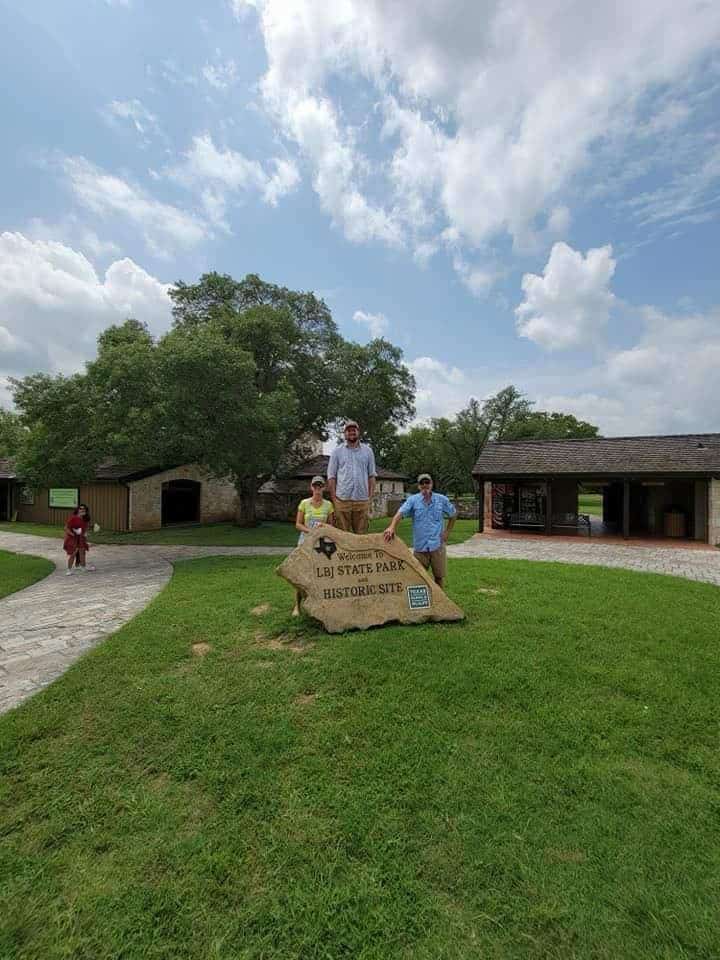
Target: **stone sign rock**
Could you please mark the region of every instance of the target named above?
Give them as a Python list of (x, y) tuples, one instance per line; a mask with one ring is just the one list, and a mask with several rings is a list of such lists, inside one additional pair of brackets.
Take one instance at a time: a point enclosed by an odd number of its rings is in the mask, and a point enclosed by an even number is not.
[(418, 562), (403, 541), (397, 538), (387, 544), (381, 534), (356, 535), (324, 524), (313, 529), (277, 569), (277, 573), (305, 594), (303, 609), (321, 622), (329, 632), (336, 633), (355, 628), (363, 629), (393, 621), (410, 624), (428, 621), (454, 621), (464, 619), (464, 613), (450, 600)]

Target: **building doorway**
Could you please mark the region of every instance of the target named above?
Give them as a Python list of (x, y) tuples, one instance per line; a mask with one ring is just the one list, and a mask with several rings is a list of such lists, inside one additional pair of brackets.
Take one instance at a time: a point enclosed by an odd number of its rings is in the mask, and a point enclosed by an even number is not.
[(10, 481), (4, 481), (0, 480), (0, 521), (7, 521), (11, 519), (11, 490)]
[(162, 526), (178, 524), (198, 523), (200, 519), (200, 504), (201, 482), (185, 479), (178, 479), (164, 482), (162, 488), (161, 520)]

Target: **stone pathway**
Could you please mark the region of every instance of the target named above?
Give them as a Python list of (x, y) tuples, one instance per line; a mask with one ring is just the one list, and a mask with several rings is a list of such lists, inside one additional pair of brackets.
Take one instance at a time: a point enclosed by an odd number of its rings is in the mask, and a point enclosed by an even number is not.
[(705, 550), (655, 546), (630, 546), (548, 539), (534, 539), (489, 537), (477, 534), (465, 542), (448, 548), (448, 555), (457, 558), (500, 558), (603, 566), (670, 575), (720, 585), (720, 550)]
[[(59, 565), (51, 575), (33, 586), (0, 600), (0, 713), (11, 709), (62, 674), (79, 656), (136, 615), (158, 594), (172, 576), (172, 561), (210, 556), (281, 556), (291, 552), (292, 547), (135, 546), (94, 546), (91, 552), (98, 571), (65, 577), (65, 560), (60, 540), (26, 535), (0, 533), (0, 549), (44, 557)], [(672, 575), (720, 585), (720, 551), (593, 544), (579, 542), (506, 539), (476, 535), (464, 543), (447, 548), (450, 557), (504, 558), (597, 565)]]
[(0, 533), (0, 549), (47, 558), (58, 565), (55, 571), (42, 581), (0, 600), (0, 713), (9, 710), (62, 674), (84, 652), (115, 631), (142, 610), (160, 591), (171, 578), (173, 560), (222, 555), (240, 556), (285, 555), (293, 548), (276, 547), (110, 546), (97, 545), (91, 549), (91, 562), (97, 566), (96, 572), (74, 573), (70, 578), (65, 575), (65, 557), (60, 539)]

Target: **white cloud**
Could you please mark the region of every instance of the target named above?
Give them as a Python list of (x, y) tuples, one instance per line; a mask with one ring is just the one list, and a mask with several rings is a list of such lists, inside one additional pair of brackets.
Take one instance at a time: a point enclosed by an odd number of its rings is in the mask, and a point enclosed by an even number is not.
[(422, 356), (406, 364), (416, 380), (416, 420), (424, 420), (431, 417), (452, 415), (467, 404), (469, 398), (477, 389), (477, 382), (471, 373), (432, 357)]
[(609, 286), (615, 270), (615, 263), (610, 246), (588, 250), (586, 257), (561, 241), (553, 246), (542, 276), (525, 273), (521, 284), (526, 299), (516, 309), (518, 334), (522, 337), (532, 340), (547, 349), (563, 349), (595, 341), (606, 325), (614, 298)]
[(83, 157), (71, 157), (63, 160), (63, 169), (69, 185), (76, 197), (84, 207), (97, 215), (111, 219), (122, 218), (130, 221), (140, 229), (147, 248), (157, 256), (166, 257), (177, 248), (192, 248), (208, 236), (206, 224), (194, 215), (177, 207), (156, 200), (141, 187), (130, 183), (93, 165)]
[(609, 355), (603, 372), (606, 389), (626, 399), (626, 414), (630, 421), (641, 421), (649, 432), (672, 432), (711, 431), (720, 429), (720, 379), (717, 375), (720, 365), (720, 308), (711, 309), (705, 313), (669, 314), (652, 307), (645, 307), (640, 312), (644, 327), (640, 339), (632, 348), (617, 351)]
[(128, 121), (147, 143), (147, 135), (151, 133), (158, 133), (160, 129), (157, 118), (137, 98), (126, 101), (113, 100), (101, 110), (101, 114), (108, 123), (113, 124), (119, 120)]
[[(323, 208), (350, 240), (406, 244), (424, 251), (447, 226), (456, 230), (460, 244), (481, 249), (508, 234), (517, 249), (534, 249), (542, 238), (567, 233), (575, 180), (591, 173), (597, 144), (609, 142), (619, 151), (641, 126), (652, 157), (652, 141), (687, 119), (692, 92), (686, 80), (720, 40), (720, 5), (689, 0), (636, 0), (631, 5), (601, 4), (594, 6), (590, 30), (582, 3), (484, 0), (418, 0), (413, 8), (386, 0), (251, 0), (231, 0), (238, 17), (255, 10), (266, 47), (268, 68), (261, 85), (263, 103), (284, 136), (295, 142), (314, 171), (314, 185)], [(348, 107), (348, 89), (377, 104), (382, 121), (375, 145), (371, 110), (359, 119)], [(706, 152), (699, 144), (684, 179), (700, 168)], [(705, 185), (710, 174), (706, 169), (697, 174)]]
[(237, 150), (217, 148), (210, 133), (193, 137), (192, 144), (181, 163), (165, 170), (167, 176), (188, 188), (199, 191), (207, 214), (213, 222), (226, 228), (225, 216), (228, 195), (254, 191), (259, 193), (268, 204), (275, 206), (282, 197), (293, 190), (299, 182), (300, 176), (296, 166), (290, 159), (275, 158), (270, 161), (275, 173), (269, 174), (258, 161), (249, 159)]
[(202, 73), (206, 81), (214, 88), (218, 90), (225, 90), (234, 84), (237, 78), (237, 66), (234, 60), (230, 59), (224, 61), (219, 61), (215, 63), (208, 63), (202, 68)]
[(358, 309), (353, 315), (353, 321), (367, 327), (372, 338), (375, 339), (384, 337), (389, 327), (389, 323), (386, 317), (382, 313), (374, 314), (366, 312)]
[(68, 214), (61, 222), (51, 224), (39, 218), (31, 218), (23, 232), (29, 238), (35, 240), (53, 240), (78, 249), (92, 258), (96, 258), (113, 256), (117, 257), (121, 252), (121, 248), (113, 241), (101, 238), (98, 234), (74, 214)]
[(655, 190), (646, 192), (628, 201), (627, 205), (642, 225), (658, 224), (700, 223), (716, 217), (720, 212), (720, 143), (708, 145), (708, 154), (700, 166), (678, 172), (671, 182), (665, 184)]
[(0, 384), (9, 376), (21, 376), (38, 370), (69, 373), (80, 368), (83, 361), (94, 355), (96, 336), (107, 326), (131, 317), (146, 323), (156, 334), (168, 328), (171, 318), (168, 285), (157, 280), (128, 258), (112, 262), (102, 278), (82, 253), (55, 241), (32, 240), (19, 233), (0, 233)]

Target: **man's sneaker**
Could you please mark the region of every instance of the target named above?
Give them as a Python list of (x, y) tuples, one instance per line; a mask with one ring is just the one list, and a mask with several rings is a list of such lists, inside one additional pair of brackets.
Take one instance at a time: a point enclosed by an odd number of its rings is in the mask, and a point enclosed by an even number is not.
[(66, 576), (70, 576), (73, 575), (73, 568), (68, 568), (66, 571)]

